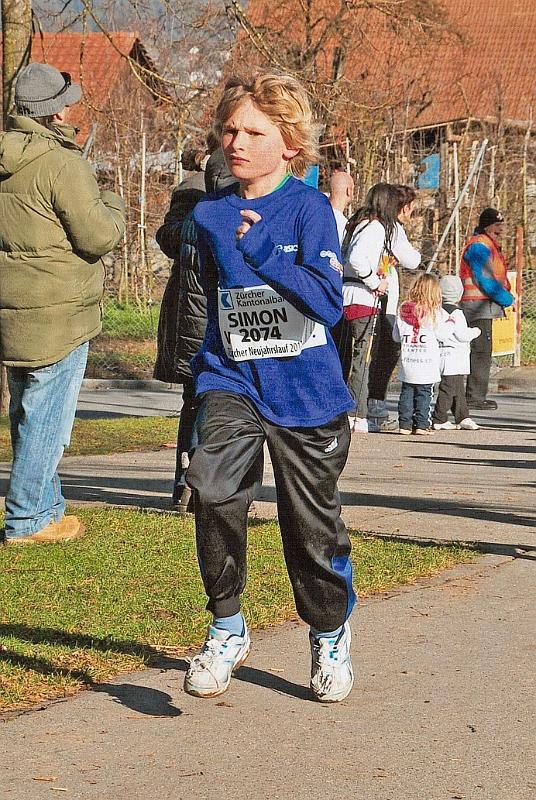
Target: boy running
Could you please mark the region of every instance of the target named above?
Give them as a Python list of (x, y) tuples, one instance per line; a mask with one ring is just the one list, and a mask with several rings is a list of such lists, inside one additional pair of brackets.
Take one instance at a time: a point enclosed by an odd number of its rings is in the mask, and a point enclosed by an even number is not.
[(299, 615), (310, 627), (312, 693), (320, 702), (338, 702), (346, 697), (353, 686), (348, 618), (355, 601), (350, 560), (350, 543), (340, 512), (337, 480), (346, 462), (350, 439), (347, 411), (354, 405), (342, 377), (340, 363), (328, 329), (341, 318), (342, 284), (337, 229), (328, 199), (297, 179), (317, 157), (314, 126), (306, 92), (294, 78), (264, 73), (247, 80), (230, 79), (215, 113), (215, 125), (229, 169), (239, 182), (239, 192), (230, 189), (202, 200), (194, 211), (208, 308), (208, 322), (204, 343), (191, 364), (201, 402), (198, 419), (199, 441), (186, 478), (194, 490), (197, 549), (201, 572), (213, 620), (201, 652), (193, 658), (185, 679), (185, 691), (200, 697), (216, 697), (228, 688), (232, 673), (248, 656), (251, 640), (239, 606), (246, 579), (247, 513), (263, 475), (263, 446), (266, 441), (274, 468), (279, 519), (286, 562)]

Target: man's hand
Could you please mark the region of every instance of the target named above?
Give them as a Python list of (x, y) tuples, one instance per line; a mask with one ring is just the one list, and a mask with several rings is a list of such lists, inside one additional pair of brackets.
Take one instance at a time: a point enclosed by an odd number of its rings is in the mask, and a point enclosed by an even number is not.
[(240, 240), (250, 229), (253, 225), (259, 222), (262, 218), (257, 212), (250, 210), (243, 210), (239, 212), (243, 218), (243, 220), (237, 229), (235, 233), (237, 240)]

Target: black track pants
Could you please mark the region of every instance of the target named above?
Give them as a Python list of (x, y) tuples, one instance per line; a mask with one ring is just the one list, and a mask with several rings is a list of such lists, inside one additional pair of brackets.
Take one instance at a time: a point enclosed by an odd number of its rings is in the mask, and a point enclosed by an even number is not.
[(474, 401), (481, 402), (485, 400), (487, 395), (489, 383), (492, 358), (492, 319), (476, 319), (471, 321), (470, 325), (480, 328), (482, 334), (471, 342), (470, 368), (471, 372), (467, 379), (466, 390), (466, 397), (468, 401)]
[(443, 375), (439, 386), (438, 395), (433, 416), (433, 423), (445, 423), (448, 419), (448, 414), (452, 410), (456, 424), (458, 424), (464, 419), (470, 416), (465, 396), (465, 377), (462, 375)]
[(369, 369), (368, 388), (368, 395), (369, 399), (385, 400), (390, 379), (400, 356), (400, 345), (393, 340), (392, 335), (396, 316), (386, 314), (387, 298), (381, 298), (379, 315), (377, 319)]
[(374, 315), (353, 319), (350, 324), (353, 338), (352, 349), (352, 365), (348, 383), (348, 387), (352, 396), (356, 403), (357, 417), (367, 419), (368, 405), (369, 364), (367, 358), (370, 341), (374, 328)]
[(350, 437), (347, 415), (343, 414), (324, 426), (311, 428), (286, 428), (273, 425), (260, 416), (254, 405), (246, 397), (218, 391), (205, 394), (202, 399), (198, 419), (199, 442), (187, 474), (187, 482), (195, 491), (196, 542), (202, 578), (209, 600), (207, 608), (217, 616), (229, 616), (238, 612), (246, 578), (247, 510), (263, 478), (263, 445), (266, 440), (273, 465), (277, 496), (278, 514), (286, 562), (299, 615), (308, 624), (320, 631), (336, 630), (347, 619), (355, 600), (351, 583), (350, 542), (341, 518), (337, 481), (347, 459)]

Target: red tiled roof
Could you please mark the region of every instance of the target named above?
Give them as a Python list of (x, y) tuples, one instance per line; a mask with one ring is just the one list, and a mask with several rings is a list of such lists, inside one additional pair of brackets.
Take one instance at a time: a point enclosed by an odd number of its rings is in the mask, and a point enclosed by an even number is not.
[(415, 123), (422, 126), (471, 117), (479, 119), (496, 118), (501, 113), (503, 120), (523, 122), (530, 118), (530, 110), (536, 100), (536, 3), (530, 0), (443, 0), (450, 18), (464, 38), (457, 47), (443, 45), (437, 52), (432, 48), (426, 65), (429, 72), (432, 96), (432, 104), (415, 119)]
[[(408, 37), (400, 38), (396, 30), (396, 20), (369, 10), (358, 11), (354, 45), (349, 49), (343, 85), (344, 92), (367, 105), (399, 104), (398, 123), (405, 114), (407, 127), (431, 127), (470, 117), (481, 119), (497, 118), (499, 112), (504, 121), (525, 121), (529, 119), (531, 106), (536, 103), (536, 1), (530, 0), (441, 0), (454, 34), (446, 41), (429, 40), (425, 47)], [(291, 0), (279, 5), (271, 0), (249, 0), (248, 15), (255, 24), (280, 31), (297, 43), (301, 40), (302, 26), (298, 3)], [(316, 61), (320, 74), (330, 75), (334, 49), (339, 43), (331, 37)], [(312, 10), (328, 15), (330, 7), (335, 11), (339, 4), (331, 0), (316, 0)]]
[(90, 123), (95, 114), (94, 109), (104, 109), (108, 103), (112, 92), (121, 77), (130, 69), (124, 56), (131, 55), (136, 44), (139, 40), (139, 34), (135, 32), (118, 32), (110, 34), (111, 42), (104, 33), (46, 32), (42, 34), (35, 34), (33, 38), (31, 60), (38, 62), (47, 63), (71, 74), (73, 81), (81, 84), (83, 92), (82, 101), (71, 109), (69, 120), (80, 129), (79, 140), (84, 141), (89, 130)]

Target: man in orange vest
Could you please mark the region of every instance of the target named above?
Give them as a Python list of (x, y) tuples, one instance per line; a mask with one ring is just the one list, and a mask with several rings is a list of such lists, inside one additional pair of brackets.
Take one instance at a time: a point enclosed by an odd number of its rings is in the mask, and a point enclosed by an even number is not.
[(470, 372), (466, 386), (466, 395), (468, 406), (473, 409), (492, 410), (497, 409), (497, 403), (486, 398), (489, 382), (492, 348), (492, 319), (504, 317), (504, 309), (512, 305), (514, 301), (507, 275), (507, 265), (498, 240), (503, 234), (505, 222), (503, 215), (497, 209), (485, 208), (480, 215), (477, 228), (467, 244), (462, 254), (460, 274), (464, 289), (460, 305), (470, 325), (480, 328), (482, 334), (471, 342)]

